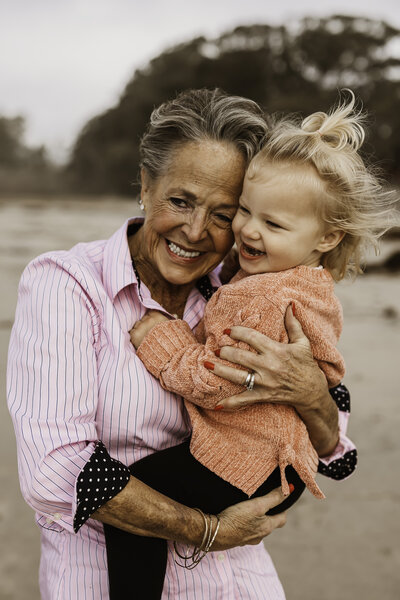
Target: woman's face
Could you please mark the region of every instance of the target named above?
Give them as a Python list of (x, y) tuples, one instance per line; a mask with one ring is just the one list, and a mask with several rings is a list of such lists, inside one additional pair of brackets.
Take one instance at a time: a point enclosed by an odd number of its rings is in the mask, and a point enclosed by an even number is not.
[(233, 240), (231, 224), (237, 208), (245, 170), (245, 160), (238, 150), (231, 144), (212, 141), (188, 142), (174, 151), (170, 165), (166, 173), (154, 180), (149, 177), (146, 171), (142, 171), (142, 189), (141, 196), (146, 212), (146, 217), (141, 232), (143, 258), (168, 282), (175, 285), (187, 284), (195, 281), (218, 265), (232, 246)]

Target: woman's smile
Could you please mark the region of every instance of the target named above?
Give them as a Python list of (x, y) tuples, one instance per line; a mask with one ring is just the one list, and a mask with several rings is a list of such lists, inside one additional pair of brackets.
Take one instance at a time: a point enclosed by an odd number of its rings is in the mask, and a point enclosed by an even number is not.
[(182, 259), (186, 262), (188, 261), (192, 262), (196, 262), (196, 258), (197, 259), (205, 253), (203, 252), (188, 249), (181, 245), (167, 239), (166, 238), (166, 243), (167, 249), (170, 255), (174, 258)]

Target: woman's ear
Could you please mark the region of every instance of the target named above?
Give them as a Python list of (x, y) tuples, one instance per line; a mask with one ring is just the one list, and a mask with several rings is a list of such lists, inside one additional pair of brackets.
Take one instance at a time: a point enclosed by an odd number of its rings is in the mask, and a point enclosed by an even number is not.
[(143, 167), (142, 166), (140, 173), (141, 184), (140, 195), (140, 202), (143, 207), (143, 210), (145, 210), (146, 204), (146, 197), (149, 192), (151, 184), (151, 178), (147, 170)]
[(345, 234), (345, 232), (338, 230), (332, 230), (325, 233), (321, 238), (320, 242), (316, 248), (319, 252), (324, 253), (328, 252), (335, 248), (342, 240)]
[(148, 188), (150, 185), (150, 177), (147, 171), (143, 166), (140, 171), (141, 187), (143, 189), (148, 189)]

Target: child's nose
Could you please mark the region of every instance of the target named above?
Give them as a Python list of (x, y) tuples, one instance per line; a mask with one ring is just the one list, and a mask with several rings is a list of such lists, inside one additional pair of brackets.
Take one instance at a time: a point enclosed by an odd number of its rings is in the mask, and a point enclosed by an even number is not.
[(259, 234), (258, 229), (252, 219), (250, 219), (244, 226), (242, 229), (243, 236), (253, 239), (259, 238)]

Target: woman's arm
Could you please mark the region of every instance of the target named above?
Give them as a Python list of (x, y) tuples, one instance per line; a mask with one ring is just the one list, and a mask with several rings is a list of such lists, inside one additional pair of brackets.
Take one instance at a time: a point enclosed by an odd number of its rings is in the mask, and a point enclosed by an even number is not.
[[(164, 538), (195, 546), (200, 546), (204, 531), (204, 523), (200, 514), (196, 511), (176, 502), (157, 492), (132, 476), (129, 482), (123, 490), (94, 513), (90, 517), (137, 535)], [(257, 544), (275, 529), (283, 526), (286, 521), (285, 513), (267, 517), (266, 512), (285, 498), (280, 489), (276, 489), (267, 495), (240, 503), (228, 508), (219, 515), (221, 522), (218, 534), (213, 545), (213, 550), (221, 550), (249, 544)]]
[(8, 404), (16, 435), (19, 473), (22, 493), (26, 501), (35, 511), (40, 525), (51, 529), (73, 531), (74, 493), (77, 477), (94, 452), (96, 439), (97, 371), (94, 344), (94, 324), (96, 320), (96, 311), (76, 278), (68, 272), (68, 265), (64, 268), (61, 254), (39, 256), (25, 270), (20, 281), (15, 321), (11, 334), (8, 361)]
[[(90, 274), (78, 279), (79, 265), (71, 265), (71, 256), (64, 263), (61, 255), (39, 257), (27, 267), (21, 280), (15, 323), (11, 336), (8, 369), (8, 402), (16, 433), (22, 494), (27, 502), (37, 513), (41, 526), (58, 530), (77, 531), (89, 516), (143, 535), (158, 536), (195, 544), (200, 542), (203, 530), (201, 517), (196, 511), (180, 505), (130, 477), (126, 467), (108, 456), (98, 437), (96, 425), (97, 393), (96, 333), (98, 329), (98, 315), (80, 281), (89, 279)], [(283, 525), (285, 517), (265, 517), (266, 510), (282, 501), (282, 492), (275, 492), (263, 499), (244, 503), (223, 512), (215, 549), (258, 542), (275, 528)], [(84, 483), (80, 485), (83, 471), (91, 469), (103, 448), (107, 459), (119, 474), (114, 492), (109, 489), (105, 501), (95, 493), (92, 500), (98, 504), (85, 505)], [(80, 510), (79, 521), (75, 518)]]

